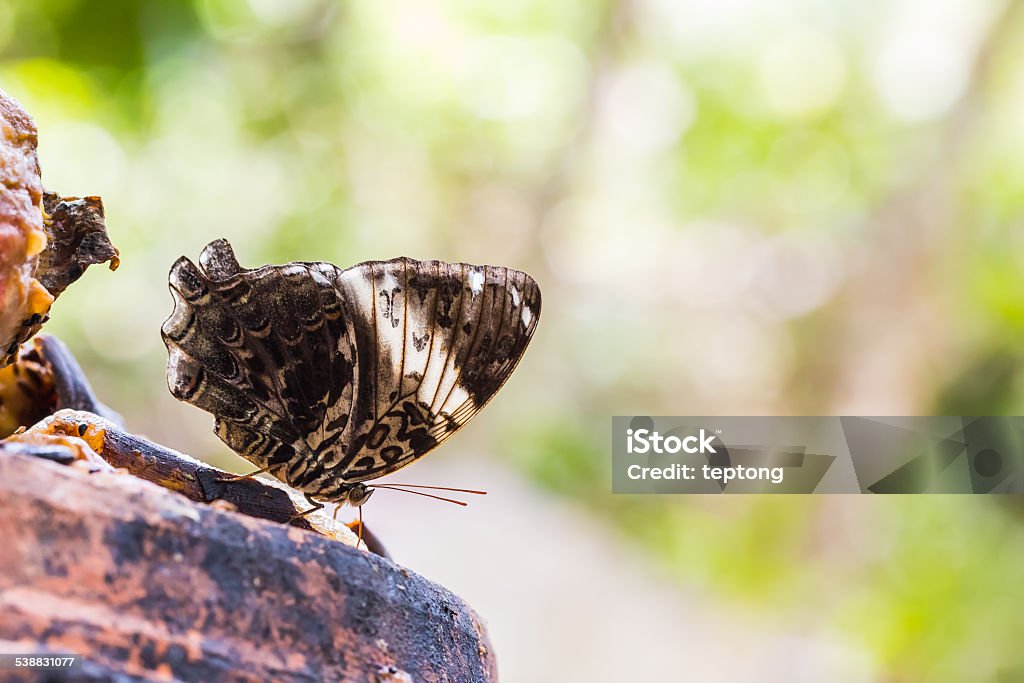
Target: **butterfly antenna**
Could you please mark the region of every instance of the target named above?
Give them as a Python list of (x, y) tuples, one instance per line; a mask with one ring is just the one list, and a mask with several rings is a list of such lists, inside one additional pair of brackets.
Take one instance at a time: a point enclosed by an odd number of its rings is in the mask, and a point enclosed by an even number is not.
[(448, 491), (480, 495), (487, 495), (486, 491), (458, 488), (437, 486), (419, 485), (388, 482), (383, 485), (394, 487), (413, 488), (417, 488)]
[(374, 488), (386, 489), (418, 495), (443, 501), (467, 507), (468, 503), (461, 501), (414, 490), (399, 488), (394, 488), (389, 485), (378, 484), (371, 487)]

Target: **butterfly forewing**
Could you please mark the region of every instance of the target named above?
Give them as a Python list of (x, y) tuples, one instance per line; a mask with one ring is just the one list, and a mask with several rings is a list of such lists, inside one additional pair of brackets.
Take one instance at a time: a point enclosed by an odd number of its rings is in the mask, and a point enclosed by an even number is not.
[(184, 257), (176, 263), (169, 278), (176, 308), (162, 330), (169, 352), (168, 379), (174, 395), (214, 414), (216, 432), (232, 449), (308, 494), (330, 500), (348, 484), (386, 475), (424, 455), (476, 414), (509, 377), (535, 330), (540, 312), (540, 290), (528, 275), (507, 268), (406, 259), (365, 263), (343, 270), (326, 263), (298, 263), (247, 270), (239, 267), (226, 241), (218, 240), (204, 250), (198, 267)]

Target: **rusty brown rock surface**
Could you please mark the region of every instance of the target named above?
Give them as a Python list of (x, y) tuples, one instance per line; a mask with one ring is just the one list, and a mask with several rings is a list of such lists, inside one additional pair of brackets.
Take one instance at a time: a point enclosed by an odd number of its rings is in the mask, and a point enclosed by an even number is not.
[(494, 660), (480, 618), (455, 595), (394, 563), (315, 533), (203, 505), (126, 473), (86, 471), (26, 455), (0, 453), (0, 629), (0, 642), (42, 652), (79, 652), (86, 658), (83, 670), (64, 678), (51, 672), (11, 680), (337, 681), (350, 682), (412, 680), (421, 683), (495, 681)]
[(18, 346), (35, 334), (46, 321), (52, 302), (70, 284), (77, 280), (90, 265), (109, 261), (111, 270), (118, 268), (118, 253), (107, 237), (102, 202), (98, 197), (62, 198), (56, 193), (44, 193), (37, 154), (38, 134), (33, 120), (13, 98), (0, 90), (0, 367), (6, 366), (17, 357)]
[(0, 91), (0, 367), (12, 360), (19, 344), (30, 336), (32, 323), (25, 325), (26, 320), (39, 321), (49, 309), (54, 297), (33, 277), (39, 254), (46, 246), (46, 236), (43, 230), (42, 198), (43, 192), (37, 153), (37, 132), (34, 122), (15, 100)]

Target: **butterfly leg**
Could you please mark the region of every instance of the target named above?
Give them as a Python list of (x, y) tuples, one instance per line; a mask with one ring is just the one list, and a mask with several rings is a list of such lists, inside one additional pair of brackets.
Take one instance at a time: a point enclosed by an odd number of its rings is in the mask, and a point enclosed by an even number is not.
[[(358, 506), (359, 517), (358, 522), (349, 523), (345, 525), (351, 530), (354, 526), (358, 525), (358, 535), (356, 548), (359, 549), (362, 543), (363, 538), (363, 519), (362, 506)], [(338, 513), (342, 508), (342, 504), (337, 504), (332, 518), (335, 522), (338, 514)]]
[(255, 471), (245, 475), (232, 475), (220, 478), (217, 481), (221, 483), (229, 483), (247, 480), (255, 477), (261, 474), (269, 472), (274, 466), (272, 465)]
[(305, 494), (305, 500), (313, 506), (311, 508), (293, 515), (287, 522), (289, 524), (299, 518), (304, 517), (325, 507), (325, 505), (311, 498), (310, 494)]
[(359, 533), (358, 533), (356, 549), (358, 550), (362, 543), (363, 529), (363, 515), (362, 506), (358, 506), (359, 520)]

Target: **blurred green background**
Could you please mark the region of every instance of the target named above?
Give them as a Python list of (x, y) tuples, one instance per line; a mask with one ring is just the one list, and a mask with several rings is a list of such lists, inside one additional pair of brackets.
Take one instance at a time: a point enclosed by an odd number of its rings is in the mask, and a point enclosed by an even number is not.
[[(654, 576), (679, 596), (698, 595), (703, 608), (661, 619), (659, 628), (688, 628), (722, 641), (799, 642), (792, 655), (756, 663), (754, 680), (1024, 681), (1024, 528), (1017, 502), (978, 497), (613, 497), (608, 493), (610, 414), (1022, 414), (1024, 390), (1024, 5), (993, 0), (500, 0), (369, 0), (15, 1), (0, 2), (0, 82), (38, 121), (44, 183), (64, 195), (100, 194), (123, 262), (117, 273), (93, 270), (58, 301), (48, 330), (68, 341), (105, 401), (124, 414), (131, 430), (238, 471), (250, 470), (209, 433), (210, 417), (168, 396), (159, 326), (172, 309), (165, 274), (177, 255), (195, 256), (208, 240), (227, 236), (244, 264), (322, 259), (342, 265), (398, 255), (508, 265), (533, 273), (544, 291), (544, 315), (536, 339), (502, 397), (433, 458), (457, 474), (482, 461), (525, 483), (524, 495), (555, 511), (529, 534), (568, 539), (547, 558), (589, 589), (595, 603), (629, 599), (622, 586), (601, 585), (561, 524), (578, 519), (596, 547), (637, 560), (622, 577)], [(575, 619), (577, 635), (504, 608), (481, 593), (474, 603), (489, 621), (505, 680), (614, 680), (615, 661), (580, 679), (554, 654), (571, 643), (591, 648), (599, 619), (624, 632), (649, 628), (608, 608)], [(511, 537), (490, 578), (526, 602), (539, 595), (515, 573), (534, 540)], [(432, 511), (417, 508), (416, 533), (435, 533), (452, 565), (476, 563), (474, 548), (441, 542), (462, 532), (427, 523)], [(664, 663), (664, 680), (682, 680), (692, 660)], [(460, 593), (460, 580), (439, 565), (434, 575)]]

